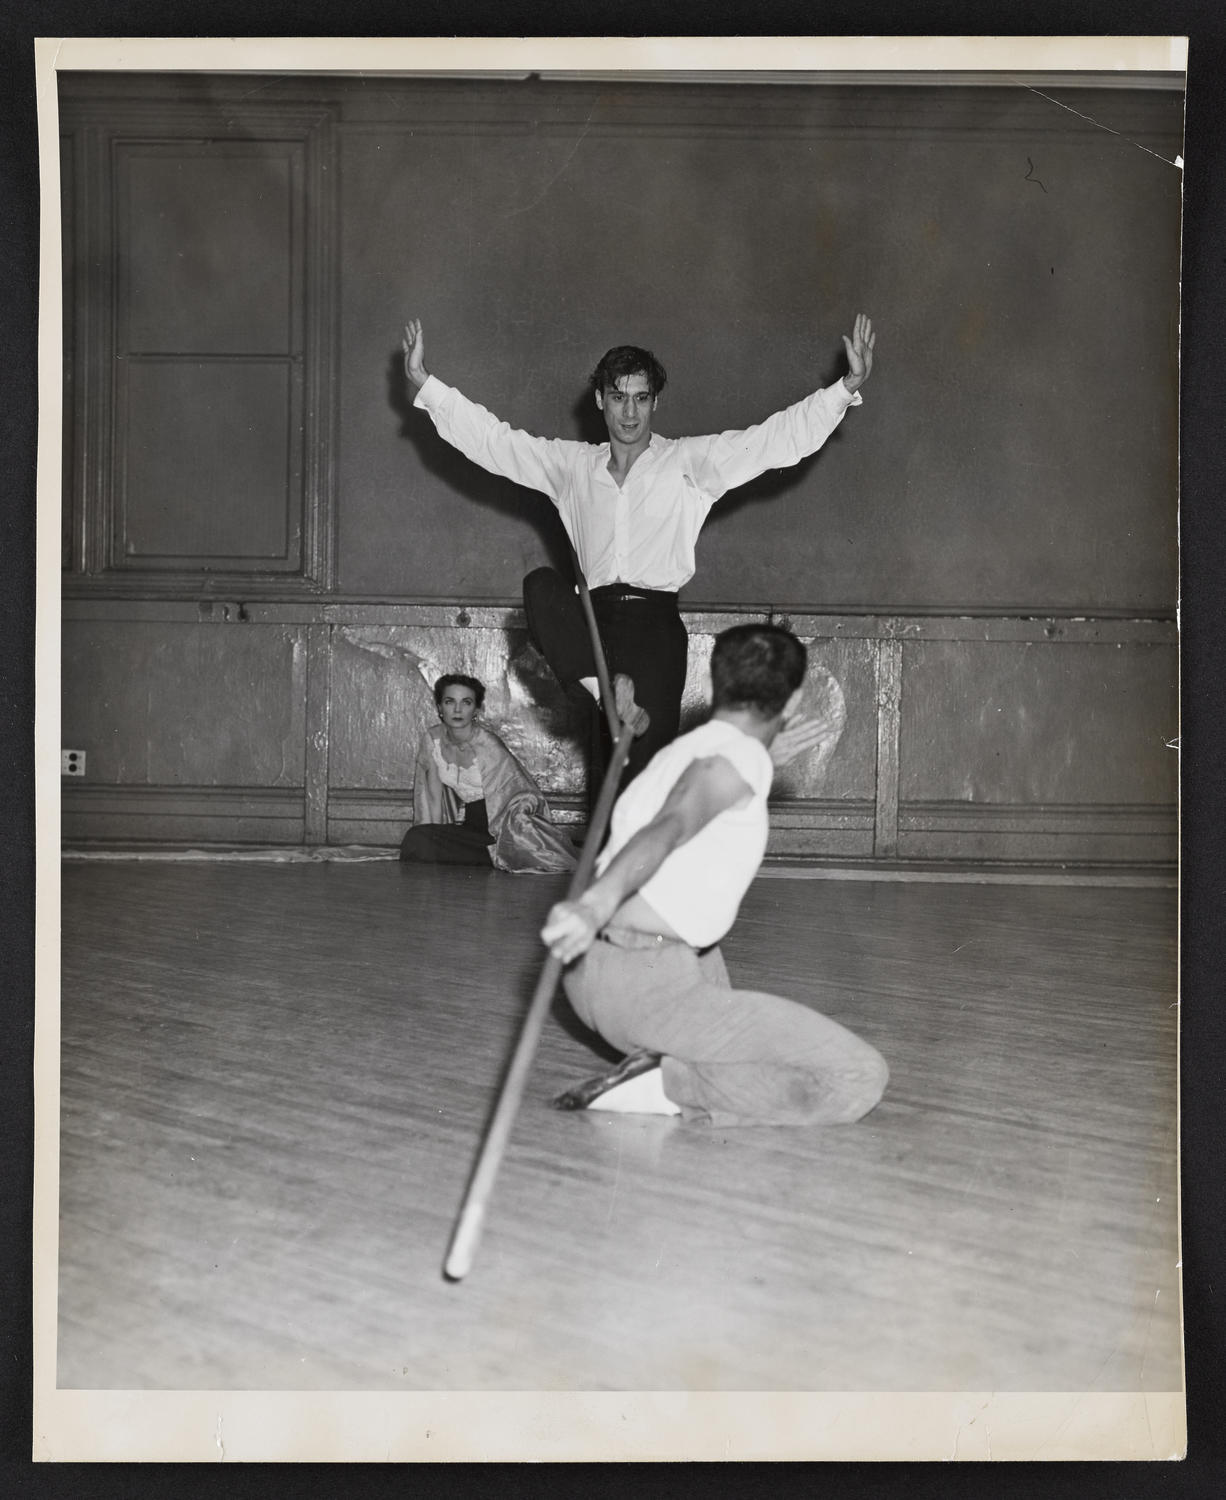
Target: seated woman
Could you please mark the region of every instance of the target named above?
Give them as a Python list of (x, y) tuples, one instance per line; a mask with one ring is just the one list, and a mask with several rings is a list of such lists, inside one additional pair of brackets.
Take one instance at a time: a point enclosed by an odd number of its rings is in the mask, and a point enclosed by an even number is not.
[(555, 873), (573, 871), (578, 861), (571, 840), (551, 823), (548, 804), (536, 783), (498, 736), (475, 719), (486, 697), (483, 683), (469, 676), (448, 674), (438, 678), (433, 691), (441, 723), (426, 730), (419, 745), (414, 782), (414, 823), (401, 842), (401, 860), (490, 866), (509, 872)]

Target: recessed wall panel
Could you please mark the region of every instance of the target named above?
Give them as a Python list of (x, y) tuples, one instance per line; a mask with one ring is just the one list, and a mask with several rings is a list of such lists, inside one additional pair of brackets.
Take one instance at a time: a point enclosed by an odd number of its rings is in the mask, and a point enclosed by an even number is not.
[(962, 640), (905, 643), (900, 738), (900, 799), (904, 802), (963, 802), (1037, 806), (1079, 804), (1174, 805), (1177, 799), (1177, 753), (1169, 745), (1178, 736), (1177, 655), (1173, 645), (1107, 641), (1102, 644)]
[(125, 257), (122, 287), (126, 321), (124, 343), (131, 352), (286, 353), (291, 349), (293, 277), (291, 166), (285, 143), (251, 143), (240, 146), (122, 143), (118, 146)]
[(122, 505), (118, 508), (115, 562), (118, 566), (197, 566), (293, 568), (297, 565), (300, 521), (296, 479), (300, 465), (294, 434), (290, 368), (284, 363), (140, 361), (126, 371), (124, 410), (126, 443), (121, 471)]
[(305, 656), (301, 632), (297, 627), (124, 621), (68, 621), (63, 634), (62, 743), (87, 751), (87, 783), (121, 784), (136, 787), (302, 787), (304, 775)]

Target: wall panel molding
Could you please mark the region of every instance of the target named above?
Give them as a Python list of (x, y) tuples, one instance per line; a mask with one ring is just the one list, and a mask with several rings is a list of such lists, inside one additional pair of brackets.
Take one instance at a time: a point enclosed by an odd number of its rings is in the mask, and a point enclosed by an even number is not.
[[(299, 108), (237, 106), (231, 111), (171, 97), (73, 99), (70, 88), (62, 100), (61, 121), (73, 169), (64, 191), (71, 196), (76, 271), (66, 337), (75, 351), (65, 373), (65, 424), (71, 427), (72, 470), (65, 473), (66, 508), (84, 539), (65, 579), (68, 589), (114, 597), (163, 590), (173, 595), (234, 588), (271, 597), (324, 591), (333, 583), (335, 457), (335, 215), (333, 109), (318, 102)], [(157, 212), (129, 217), (134, 170), (161, 173), (163, 214), (209, 213), (210, 224), (225, 218), (228, 194), (213, 215), (207, 194), (194, 195), (190, 173), (220, 162), (249, 166), (251, 203), (259, 204), (283, 168), (287, 198), (284, 262), (287, 322), (275, 347), (245, 347), (254, 316), (239, 320), (223, 347), (211, 347), (222, 334), (204, 304), (193, 314), (193, 300), (223, 294), (226, 270), (182, 259), (203, 236), (178, 231), (188, 248), (180, 255), (156, 254), (146, 282), (164, 281), (163, 316), (172, 326), (167, 348), (148, 341), (148, 306), (130, 331), (137, 236), (163, 234)], [(238, 244), (255, 216), (237, 202), (228, 235)], [(250, 537), (240, 520), (253, 512), (265, 513), (267, 538)], [(269, 262), (270, 247), (261, 241), (245, 258), (256, 266)], [(226, 506), (235, 518), (228, 531), (218, 521)], [(275, 313), (275, 297), (264, 302), (265, 316)], [(192, 315), (203, 332), (189, 334)], [(211, 412), (218, 432), (206, 429)]]
[(873, 853), (881, 858), (893, 858), (898, 848), (898, 801), (903, 655), (901, 643), (896, 639), (885, 639), (878, 644), (876, 683), (877, 735), (876, 796)]
[(470, 80), (368, 80), (362, 90), (337, 90), (345, 133), (408, 131), (424, 134), (471, 130), (570, 135), (580, 128), (585, 136), (614, 139), (627, 136), (701, 139), (748, 136), (776, 140), (1005, 140), (1018, 137), (1045, 143), (1094, 141), (1101, 146), (1103, 125), (1153, 150), (1174, 154), (1181, 141), (1182, 99), (1178, 90), (1080, 87), (1074, 82), (1047, 79), (1042, 92), (1021, 79), (954, 88), (936, 81), (899, 86), (868, 80), (846, 80), (838, 89), (815, 77), (811, 84), (784, 89), (759, 80), (724, 83), (674, 80), (672, 86), (620, 79), (579, 78), (486, 83)]
[[(779, 610), (731, 603), (719, 606), (703, 604), (681, 610), (690, 634), (710, 634), (744, 621), (771, 621), (808, 638), (876, 640), (1027, 641), (1054, 645), (1088, 643), (1177, 645), (1178, 633), (1174, 618), (1075, 614), (1034, 614), (1002, 616), (993, 612), (917, 615), (879, 610), (865, 612)], [(509, 601), (417, 600), (375, 601), (360, 597), (305, 598), (293, 601), (254, 599), (233, 588), (227, 596), (162, 598), (148, 591), (142, 596), (111, 598), (65, 592), (62, 611), (64, 621), (143, 620), (151, 623), (206, 620), (220, 625), (256, 623), (444, 627), (459, 629), (525, 629), (522, 607)]]
[(320, 624), (313, 624), (307, 627), (305, 789), (305, 843), (316, 844), (328, 843), (328, 788), (331, 658), (330, 627)]
[[(346, 121), (380, 123), (420, 116), (444, 120), (483, 117), (494, 121), (553, 110), (559, 119), (585, 120), (594, 101), (617, 96), (620, 111), (654, 120), (751, 118), (765, 112), (765, 124), (809, 119), (845, 120), (851, 108), (862, 122), (884, 119), (903, 129), (924, 121), (959, 130), (970, 120), (1000, 125), (1001, 101), (1009, 102), (1021, 123), (1041, 124), (1052, 130), (1093, 134), (1103, 126), (1158, 129), (1181, 117), (1185, 74), (1050, 72), (1002, 73), (930, 72), (742, 72), (696, 71), (652, 74), (551, 71), (543, 74), (365, 75), (359, 78), (322, 74), (168, 74), (115, 72), (60, 75), (61, 107), (74, 110), (95, 102), (119, 119), (141, 118), (141, 111), (168, 105), (221, 117), (234, 130), (275, 113), (301, 111), (324, 104), (342, 111)], [(1091, 106), (1082, 114), (1073, 113), (1082, 103)]]
[(873, 856), (876, 809), (873, 801), (855, 799), (788, 798), (771, 802), (768, 856), (862, 860)]

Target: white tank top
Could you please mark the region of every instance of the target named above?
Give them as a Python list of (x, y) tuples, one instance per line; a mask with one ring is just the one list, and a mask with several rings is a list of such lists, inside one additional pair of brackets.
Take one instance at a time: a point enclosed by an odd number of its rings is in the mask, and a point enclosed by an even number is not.
[(694, 837), (671, 854), (638, 892), (678, 935), (697, 948), (718, 942), (733, 925), (742, 899), (758, 869), (766, 848), (768, 832), (767, 801), (773, 778), (773, 765), (765, 746), (727, 721), (713, 720), (664, 747), (621, 795), (612, 815), (610, 837), (597, 865), (599, 874), (632, 836), (651, 821), (688, 765), (697, 760), (720, 756), (730, 762), (753, 792), (748, 804), (719, 814)]

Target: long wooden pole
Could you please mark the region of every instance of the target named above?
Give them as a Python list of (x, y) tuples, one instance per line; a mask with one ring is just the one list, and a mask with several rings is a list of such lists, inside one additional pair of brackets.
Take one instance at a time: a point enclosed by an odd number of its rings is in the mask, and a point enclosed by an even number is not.
[(587, 583), (576, 553), (572, 544), (571, 556), (582, 605), (592, 643), (600, 692), (612, 738), (616, 741), (619, 735), (619, 725), (611, 679)]
[[(545, 963), (525, 1018), (454, 1227), (443, 1271), (450, 1280), (461, 1280), (472, 1266), (482, 1231), (486, 1210), (526, 1084), (546, 1014), (561, 974), (562, 964), (550, 954)], [(615, 746), (567, 894), (569, 901), (579, 898), (589, 885), (634, 735), (630, 724), (619, 722), (612, 683), (586, 579), (572, 545), (571, 557), (591, 641), (601, 697)]]
[[(456, 1222), (444, 1266), (444, 1275), (451, 1280), (461, 1280), (472, 1266), (482, 1231), (485, 1215), (501, 1160), (510, 1136), (543, 1025), (562, 970), (562, 963), (550, 954), (544, 966), (526, 1014)], [(628, 722), (621, 724), (614, 750), (567, 895), (568, 900), (576, 900), (588, 886), (617, 793), (619, 780), (635, 733)]]

